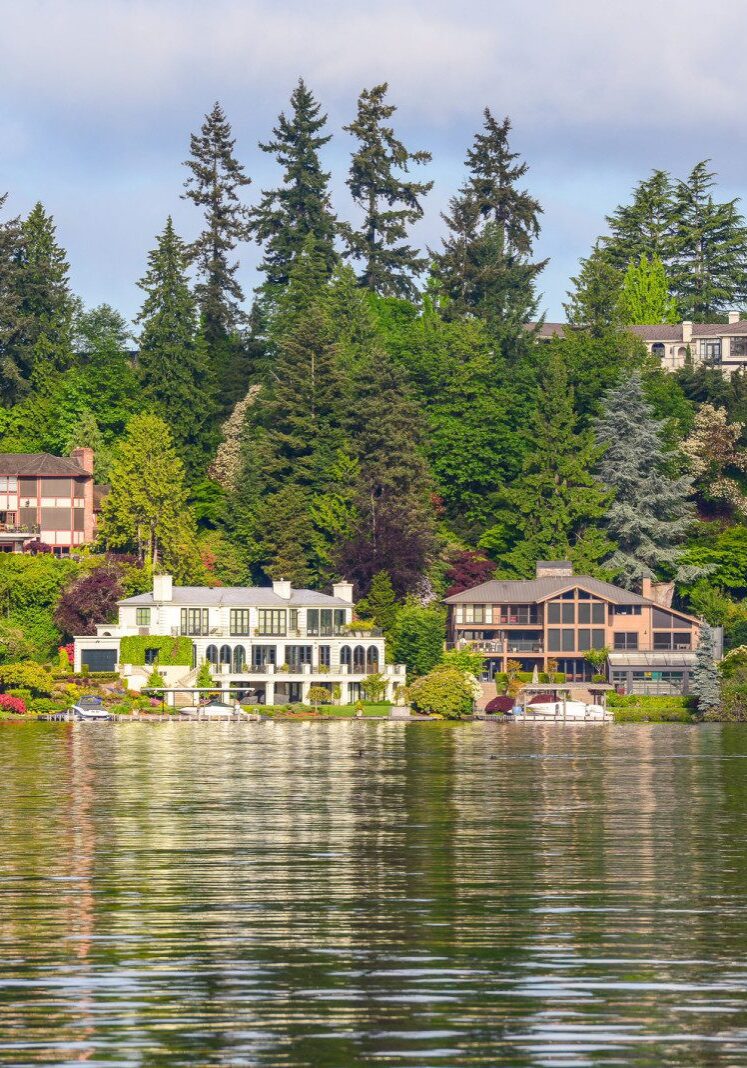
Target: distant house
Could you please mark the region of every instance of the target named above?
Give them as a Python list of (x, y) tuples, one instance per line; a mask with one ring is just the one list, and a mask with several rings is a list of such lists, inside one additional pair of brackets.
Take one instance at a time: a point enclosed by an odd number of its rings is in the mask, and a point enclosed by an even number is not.
[[(703, 364), (720, 368), (726, 374), (747, 366), (747, 321), (742, 321), (738, 311), (728, 313), (728, 323), (694, 323), (687, 320), (677, 324), (660, 324), (627, 326), (627, 330), (642, 340), (650, 353), (660, 359), (663, 369), (673, 371), (683, 367), (689, 354), (695, 364)], [(545, 322), (538, 328), (538, 338), (542, 341), (561, 336), (566, 328), (566, 324)]]
[(106, 488), (94, 486), (94, 454), (91, 448), (77, 448), (67, 458), (44, 453), (0, 453), (0, 552), (22, 552), (30, 542), (40, 541), (50, 546), (56, 555), (67, 555), (72, 550), (94, 540), (97, 513)]
[[(380, 632), (355, 628), (352, 584), (345, 582), (335, 583), (330, 594), (295, 588), (287, 580), (274, 581), (271, 587), (175, 587), (170, 575), (155, 575), (152, 591), (120, 601), (118, 623), (97, 626), (96, 636), (75, 637), (75, 667), (99, 671), (118, 671), (125, 676), (129, 689), (141, 690), (159, 656), (160, 638), (189, 639), (191, 663), (179, 665), (158, 664), (167, 686), (185, 690), (194, 687), (198, 668), (206, 660), (212, 667), (216, 688), (268, 704), (307, 701), (311, 686), (326, 688), (344, 704), (363, 697), (362, 683), (369, 674), (381, 674), (387, 699), (394, 700), (398, 687), (405, 684), (405, 666), (388, 663), (385, 639)], [(127, 638), (135, 638), (144, 649), (143, 664), (127, 663)]]
[(575, 575), (569, 561), (537, 562), (535, 579), (529, 580), (492, 580), (446, 598), (449, 613), (448, 640), (456, 648), (472, 644), (484, 657), (483, 679), (490, 680), (499, 672), (506, 672), (509, 659), (520, 663), (523, 670), (545, 672), (552, 660), (571, 682), (590, 680), (595, 669), (584, 657), (585, 651), (609, 648), (609, 681), (630, 693), (688, 693), (701, 624), (697, 618), (670, 607), (672, 586), (661, 587), (644, 580), (643, 596), (589, 576)]

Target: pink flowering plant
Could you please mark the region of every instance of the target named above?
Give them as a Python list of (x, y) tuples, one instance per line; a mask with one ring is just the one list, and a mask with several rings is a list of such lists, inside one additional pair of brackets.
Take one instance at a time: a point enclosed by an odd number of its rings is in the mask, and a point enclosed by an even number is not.
[(22, 699), (9, 694), (0, 694), (0, 711), (4, 711), (20, 715), (26, 713), (26, 704)]

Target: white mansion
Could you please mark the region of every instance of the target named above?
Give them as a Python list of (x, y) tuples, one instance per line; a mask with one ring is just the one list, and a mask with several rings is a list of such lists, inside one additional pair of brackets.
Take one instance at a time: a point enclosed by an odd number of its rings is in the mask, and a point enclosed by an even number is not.
[[(397, 687), (405, 683), (405, 665), (386, 664), (385, 640), (379, 632), (356, 628), (353, 622), (353, 587), (348, 581), (334, 584), (332, 596), (305, 589), (295, 589), (285, 580), (273, 582), (272, 587), (175, 587), (170, 575), (156, 575), (151, 592), (120, 600), (118, 623), (98, 626), (96, 635), (75, 637), (75, 670), (119, 671), (130, 689), (142, 690), (155, 663), (169, 688), (183, 691), (195, 686), (199, 667), (205, 660), (211, 664), (216, 686), (232, 699), (245, 697), (272, 705), (307, 700), (310, 686), (325, 686), (344, 704), (361, 697), (361, 683), (369, 674), (380, 673), (386, 678), (386, 698), (395, 700)], [(191, 644), (190, 664), (181, 652), (181, 664), (168, 664), (161, 654), (162, 638), (187, 638)], [(137, 663), (127, 663), (127, 654), (135, 645), (144, 655), (132, 658)], [(157, 639), (149, 649), (147, 637)], [(135, 643), (125, 641), (129, 638), (143, 639)]]

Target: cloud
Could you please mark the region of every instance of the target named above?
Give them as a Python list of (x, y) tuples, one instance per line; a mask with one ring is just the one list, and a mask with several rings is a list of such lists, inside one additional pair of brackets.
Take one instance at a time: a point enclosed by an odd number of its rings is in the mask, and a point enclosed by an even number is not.
[[(725, 42), (742, 40), (747, 25), (747, 7), (732, 0), (711, 0), (707, 10), (693, 0), (630, 0), (624, 5), (585, 0), (216, 0), (0, 0), (0, 123), (5, 167), (2, 182), (23, 198), (42, 197), (68, 228), (71, 255), (94, 258), (85, 275), (96, 278), (100, 222), (86, 203), (121, 213), (121, 231), (142, 234), (134, 213), (144, 210), (148, 226), (177, 205), (187, 139), (215, 98), (225, 104), (256, 188), (270, 180), (272, 164), (255, 151), (301, 73), (327, 107), (334, 132), (352, 117), (356, 95), (362, 86), (388, 79), (398, 110), (397, 125), (411, 145), (434, 150), (432, 208), (421, 232), (432, 243), (439, 227), (437, 209), (459, 180), (464, 153), (486, 104), (513, 119), (516, 146), (531, 164), (529, 183), (546, 205), (542, 255), (552, 255), (551, 302), (559, 309), (558, 279), (569, 272), (608, 212), (636, 179), (656, 165), (682, 173), (696, 160), (711, 155), (730, 195), (743, 192), (746, 153), (735, 137), (747, 92), (747, 69), (726, 57)], [(343, 190), (347, 138), (337, 137), (328, 150), (337, 192)], [(118, 268), (134, 277), (135, 264), (125, 256)]]

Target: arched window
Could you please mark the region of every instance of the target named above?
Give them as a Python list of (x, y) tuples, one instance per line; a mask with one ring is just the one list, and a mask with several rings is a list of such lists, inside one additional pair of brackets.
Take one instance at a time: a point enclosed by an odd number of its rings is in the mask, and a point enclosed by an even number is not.
[(379, 649), (375, 646), (369, 646), (367, 653), (367, 657), (366, 668), (369, 673), (374, 673), (378, 672), (379, 662)]
[(217, 667), (218, 661), (218, 651), (216, 645), (211, 645), (207, 647), (205, 655), (206, 658), (209, 663)]
[(657, 357), (663, 361), (665, 354), (665, 345), (662, 343), (654, 343), (652, 346), (652, 355)]
[(236, 673), (242, 672), (245, 668), (246, 658), (245, 650), (243, 646), (236, 646), (233, 651), (232, 671)]
[(220, 651), (220, 663), (231, 665), (231, 648), (227, 645), (222, 645)]
[(340, 661), (341, 665), (345, 666), (349, 666), (351, 663), (351, 649), (347, 646), (343, 646), (340, 650)]
[(366, 658), (364, 646), (355, 646), (353, 653), (353, 666), (354, 672), (363, 671), (365, 670), (365, 666)]

